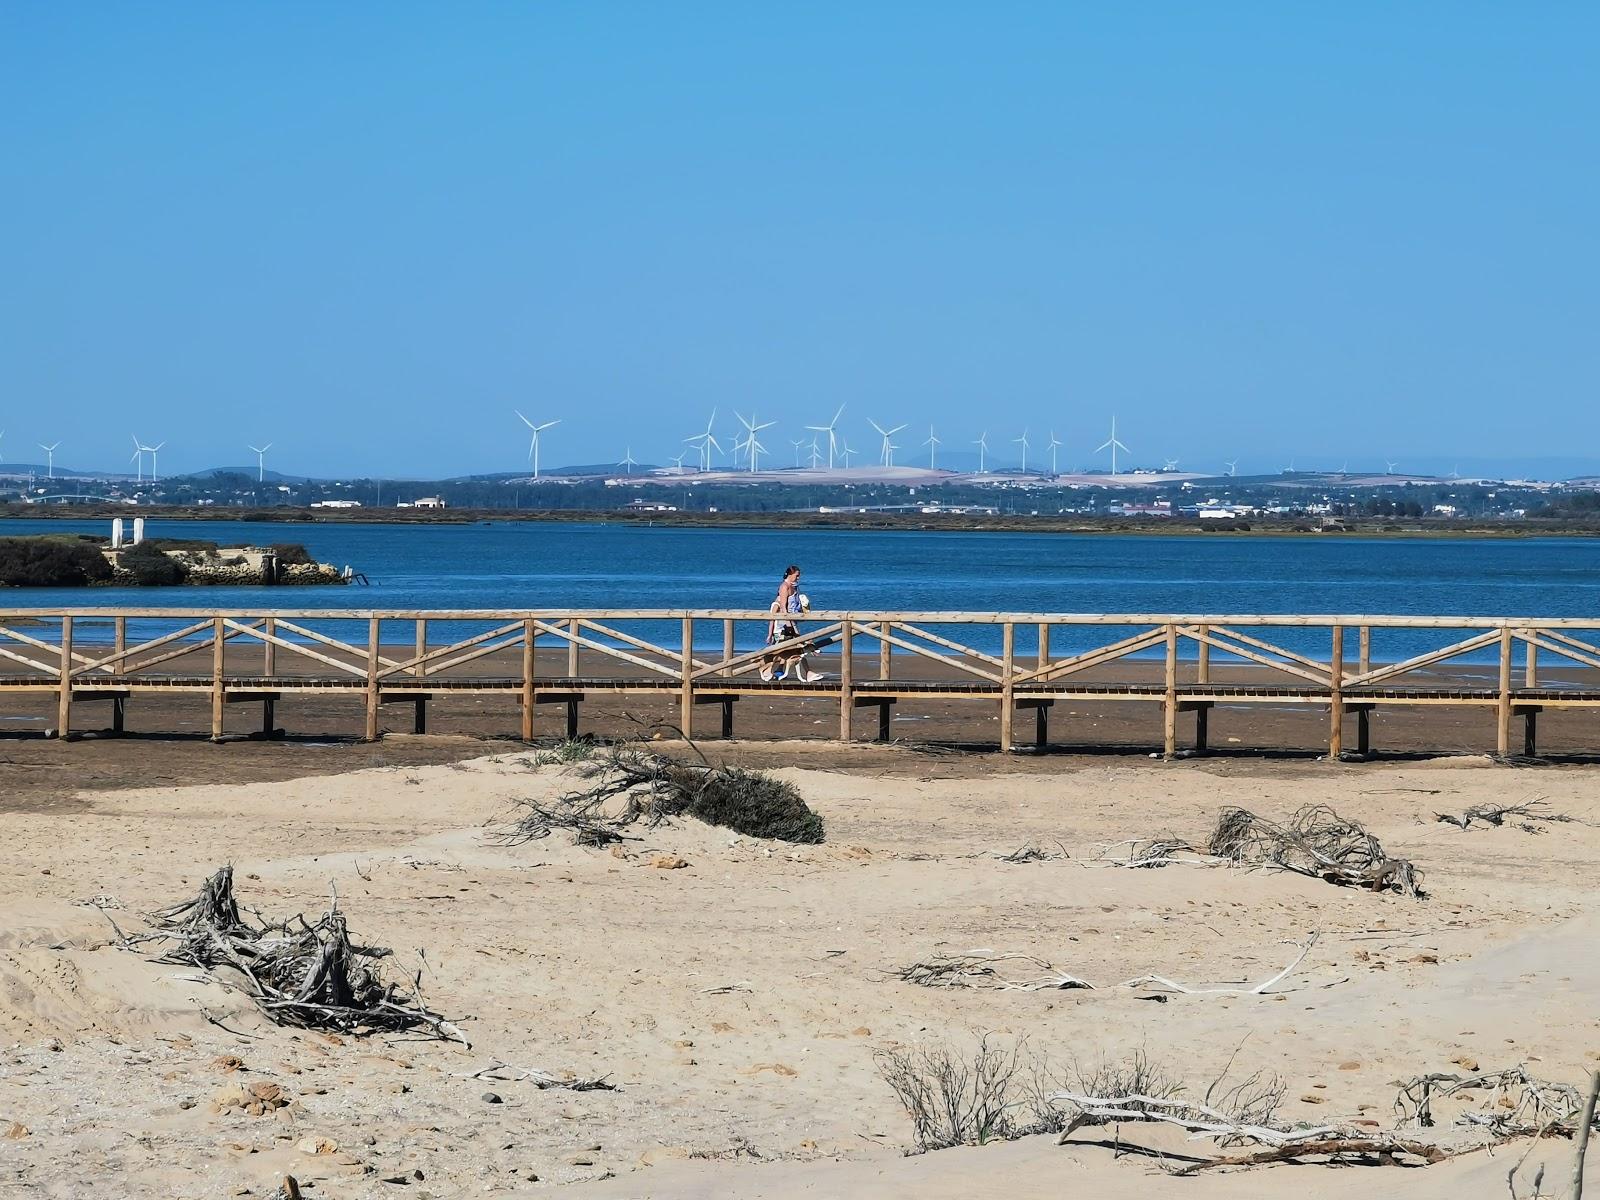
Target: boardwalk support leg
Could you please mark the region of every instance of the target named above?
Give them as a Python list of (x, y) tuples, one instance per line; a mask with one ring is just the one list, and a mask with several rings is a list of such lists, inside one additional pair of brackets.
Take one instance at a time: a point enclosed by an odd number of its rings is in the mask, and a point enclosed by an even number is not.
[(1163, 741), (1163, 757), (1169, 761), (1176, 756), (1176, 722), (1178, 709), (1177, 690), (1177, 627), (1169, 624), (1166, 628), (1165, 641), (1165, 693), (1163, 703), (1164, 736)]
[(1539, 705), (1523, 705), (1516, 708), (1516, 713), (1522, 716), (1524, 721), (1524, 756), (1530, 758), (1537, 758), (1537, 727), (1538, 717), (1543, 707)]

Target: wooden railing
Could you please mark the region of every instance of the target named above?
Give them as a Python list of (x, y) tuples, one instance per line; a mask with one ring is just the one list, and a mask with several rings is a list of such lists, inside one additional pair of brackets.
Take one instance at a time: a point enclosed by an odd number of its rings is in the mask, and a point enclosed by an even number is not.
[[(552, 696), (650, 692), (676, 698), (682, 729), (691, 731), (696, 704), (754, 693), (837, 698), (840, 738), (850, 739), (855, 709), (877, 705), (885, 729), (887, 704), (919, 698), (982, 699), (999, 704), (1001, 748), (1011, 749), (1015, 711), (1034, 709), (1041, 733), (1050, 704), (1075, 697), (1156, 701), (1162, 706), (1164, 751), (1176, 752), (1178, 714), (1192, 710), (1203, 743), (1205, 714), (1214, 704), (1315, 703), (1329, 706), (1328, 751), (1341, 754), (1346, 713), (1366, 714), (1380, 704), (1492, 705), (1497, 717), (1497, 751), (1509, 754), (1512, 717), (1527, 717), (1530, 748), (1534, 715), (1544, 707), (1600, 707), (1600, 618), (1219, 614), (1202, 615), (924, 612), (813, 612), (804, 615), (800, 637), (773, 647), (764, 642), (772, 614), (764, 610), (464, 610), (460, 611), (99, 609), (0, 609), (0, 690), (56, 694), (59, 731), (70, 731), (74, 702), (105, 699), (121, 701), (142, 691), (209, 692), (214, 737), (223, 734), (225, 704), (308, 691), (359, 693), (364, 699), (366, 737), (377, 738), (381, 704), (443, 691), (517, 693), (522, 705), (520, 736), (532, 738), (534, 706)], [(823, 681), (771, 683), (758, 674), (775, 652), (804, 648), (829, 675)], [(1492, 683), (1459, 669), (1469, 657), (1494, 673)], [(1397, 655), (1374, 658), (1375, 637), (1401, 649)], [(540, 648), (555, 648), (555, 661), (542, 661)]]

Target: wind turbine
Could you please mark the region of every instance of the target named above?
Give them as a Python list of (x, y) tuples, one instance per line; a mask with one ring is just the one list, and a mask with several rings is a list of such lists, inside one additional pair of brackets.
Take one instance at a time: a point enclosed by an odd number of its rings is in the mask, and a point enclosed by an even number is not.
[(930, 425), (929, 437), (923, 444), (930, 448), (930, 471), (936, 470), (935, 456), (937, 447), (942, 441), (936, 437), (934, 427)]
[(136, 483), (142, 483), (143, 479), (142, 471), (143, 459), (143, 451), (138, 442), (138, 438), (134, 437), (135, 453), (130, 459), (136, 466)]
[(156, 462), (155, 453), (166, 444), (163, 442), (154, 447), (142, 444), (135, 434), (132, 439), (136, 449), (135, 459), (140, 462), (140, 472), (138, 476), (138, 481), (142, 481), (142, 454), (148, 452), (151, 456), (151, 483), (156, 482)]
[(1179, 460), (1177, 458), (1164, 460), (1163, 472), (1177, 472)]
[(1020, 444), (1022, 448), (1021, 470), (1023, 474), (1027, 474), (1027, 452), (1029, 444), (1028, 437), (1028, 430), (1025, 428), (1023, 435), (1017, 439), (1013, 439), (1014, 443)]
[(1053, 478), (1058, 475), (1057, 466), (1057, 450), (1063, 443), (1058, 440), (1052, 430), (1050, 433), (1050, 438), (1048, 446), (1051, 456), (1051, 474)]
[[(3, 440), (5, 430), (0, 430), (0, 440)], [(3, 455), (4, 454), (0, 454), (0, 462), (4, 462)]]
[(892, 435), (906, 428), (905, 423), (887, 430), (881, 427), (876, 421), (869, 419), (869, 424), (882, 436), (881, 453), (881, 466), (888, 467), (893, 467), (893, 451), (896, 447), (891, 444), (890, 439)]
[(61, 444), (59, 440), (55, 444), (47, 445), (40, 442), (39, 447), (47, 453), (47, 470), (48, 478), (53, 480), (53, 455), (54, 451)]
[(674, 465), (677, 474), (682, 474), (683, 470), (683, 459), (687, 456), (688, 452), (686, 451), (681, 453), (676, 457), (670, 460)]
[(1114, 413), (1111, 425), (1111, 437), (1099, 447), (1096, 448), (1096, 453), (1109, 448), (1111, 452), (1111, 478), (1117, 478), (1117, 450), (1121, 450), (1125, 453), (1129, 452), (1127, 447), (1116, 438), (1116, 417)]
[(1397, 462), (1386, 460), (1386, 474), (1393, 475), (1398, 464)]
[(821, 452), (818, 443), (818, 439), (814, 437), (811, 442), (810, 457), (810, 467), (814, 470), (818, 468), (821, 457)]
[(828, 466), (831, 471), (834, 467), (834, 457), (837, 445), (836, 426), (846, 406), (841, 404), (830, 422), (824, 426), (805, 426), (805, 430), (817, 433), (826, 433), (828, 437)]
[(698, 446), (700, 461), (700, 468), (703, 472), (711, 470), (711, 451), (713, 447), (719, 452), (723, 449), (715, 438), (712, 432), (718, 410), (714, 408), (708, 421), (707, 427), (703, 433), (684, 439), (686, 443)]
[(626, 468), (629, 474), (632, 474), (632, 468), (637, 465), (631, 454), (631, 445), (626, 447), (624, 459), (619, 462), (618, 465)]
[(757, 425), (754, 410), (748, 420), (741, 415), (734, 413), (742, 425), (746, 426), (747, 436), (744, 443), (749, 452), (750, 473), (755, 473), (758, 468), (758, 455), (766, 451), (765, 447), (759, 442), (756, 435), (760, 430), (775, 426), (775, 420)]
[(857, 453), (853, 448), (849, 447), (846, 439), (841, 438), (841, 456), (845, 470), (849, 468), (851, 456)]
[(801, 450), (807, 440), (803, 438), (792, 440), (792, 444), (795, 454), (795, 468), (798, 469), (801, 465)]
[(985, 456), (988, 449), (986, 440), (988, 432), (984, 431), (977, 440), (973, 443), (979, 447), (980, 460), (979, 473), (980, 475), (985, 473)]
[(1235, 477), (1238, 461), (1236, 458), (1235, 460), (1225, 460), (1225, 465), (1228, 469), (1226, 474), (1230, 477)]
[(531, 431), (529, 455), (533, 468), (532, 479), (539, 479), (539, 460), (540, 436), (542, 432), (560, 423), (559, 419), (539, 424), (535, 424), (517, 410), (513, 410), (515, 414)]
[(265, 446), (257, 447), (253, 445), (246, 447), (258, 455), (258, 483), (264, 482), (264, 454), (272, 448), (272, 443), (267, 443)]

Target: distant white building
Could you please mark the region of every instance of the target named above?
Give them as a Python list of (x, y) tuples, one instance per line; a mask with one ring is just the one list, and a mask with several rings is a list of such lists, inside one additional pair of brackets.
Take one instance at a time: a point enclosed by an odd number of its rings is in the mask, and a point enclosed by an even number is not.
[(311, 508), (335, 508), (342, 509), (362, 507), (361, 501), (353, 500), (321, 500), (310, 503)]
[(423, 497), (410, 502), (402, 501), (397, 503), (396, 508), (412, 508), (443, 509), (447, 507), (446, 501), (440, 497)]

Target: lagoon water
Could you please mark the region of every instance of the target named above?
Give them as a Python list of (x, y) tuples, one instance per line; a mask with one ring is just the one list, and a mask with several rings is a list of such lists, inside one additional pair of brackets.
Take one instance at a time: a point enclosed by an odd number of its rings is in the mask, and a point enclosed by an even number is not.
[[(302, 542), (316, 558), (366, 573), (371, 587), (116, 589), (27, 589), (3, 594), (5, 607), (171, 607), (448, 609), (766, 607), (787, 562), (803, 567), (803, 588), (817, 609), (1061, 612), (1285, 613), (1600, 616), (1600, 541), (1571, 538), (1512, 539), (1107, 535), (821, 530), (744, 530), (530, 522), (424, 525), (156, 521), (148, 525), (151, 536), (211, 539), (226, 544)], [(108, 521), (0, 521), (0, 535), (72, 531), (109, 533)], [(1423, 643), (1413, 634), (1394, 634), (1384, 657)]]

